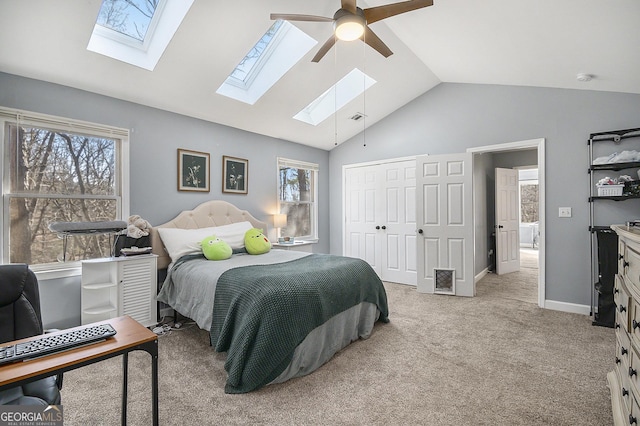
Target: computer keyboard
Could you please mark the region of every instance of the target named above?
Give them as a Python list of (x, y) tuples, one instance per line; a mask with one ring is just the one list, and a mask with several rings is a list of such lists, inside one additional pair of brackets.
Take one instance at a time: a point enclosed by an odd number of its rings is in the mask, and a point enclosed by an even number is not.
[(53, 335), (45, 335), (19, 344), (4, 346), (0, 346), (0, 365), (7, 363), (35, 358), (60, 352), (75, 348), (81, 346), (102, 341), (116, 334), (115, 329), (109, 324), (102, 324), (98, 325), (92, 325), (62, 333)]

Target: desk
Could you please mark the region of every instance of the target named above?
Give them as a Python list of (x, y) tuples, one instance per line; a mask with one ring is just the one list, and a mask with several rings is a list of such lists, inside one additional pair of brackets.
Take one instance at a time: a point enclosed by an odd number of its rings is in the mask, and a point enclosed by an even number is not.
[[(123, 316), (103, 321), (94, 324), (110, 323), (118, 334), (105, 341), (23, 362), (19, 362), (0, 366), (0, 390), (2, 390), (91, 364), (118, 356), (123, 354), (123, 378), (121, 423), (126, 426), (127, 409), (128, 353), (137, 350), (143, 350), (151, 355), (152, 365), (152, 396), (153, 424), (158, 426), (158, 354), (157, 335), (152, 332), (128, 316)], [(7, 345), (32, 339), (23, 339), (12, 342), (6, 342)], [(62, 333), (69, 330), (64, 330), (51, 335)]]

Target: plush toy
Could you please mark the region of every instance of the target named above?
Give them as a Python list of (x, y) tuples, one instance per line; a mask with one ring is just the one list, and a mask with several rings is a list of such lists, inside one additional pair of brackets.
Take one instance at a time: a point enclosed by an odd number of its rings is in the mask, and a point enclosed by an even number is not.
[(213, 235), (208, 237), (204, 238), (201, 243), (203, 253), (208, 260), (224, 260), (230, 258), (232, 254), (232, 250), (229, 244)]
[(245, 246), (248, 253), (253, 255), (257, 255), (266, 253), (270, 251), (271, 247), (271, 243), (263, 233), (261, 229), (253, 228), (248, 230), (245, 234)]
[(149, 235), (149, 231), (151, 230), (151, 226), (149, 222), (138, 215), (133, 215), (128, 218), (127, 236), (136, 239)]

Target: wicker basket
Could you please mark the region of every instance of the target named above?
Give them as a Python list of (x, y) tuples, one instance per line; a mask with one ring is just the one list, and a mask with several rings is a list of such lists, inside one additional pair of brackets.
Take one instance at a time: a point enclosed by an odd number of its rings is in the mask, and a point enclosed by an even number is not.
[(624, 184), (612, 184), (608, 185), (598, 185), (597, 188), (598, 192), (598, 196), (622, 196), (623, 192)]

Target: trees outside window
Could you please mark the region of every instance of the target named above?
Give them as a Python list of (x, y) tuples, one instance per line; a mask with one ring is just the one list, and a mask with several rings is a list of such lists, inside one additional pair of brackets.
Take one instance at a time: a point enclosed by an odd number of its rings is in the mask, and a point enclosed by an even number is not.
[[(62, 241), (57, 234), (49, 230), (48, 225), (53, 222), (89, 222), (121, 219), (123, 213), (121, 163), (123, 138), (108, 136), (98, 128), (96, 132), (78, 132), (67, 119), (59, 128), (53, 119), (47, 126), (42, 118), (31, 120), (22, 116), (16, 117), (0, 109), (0, 117), (3, 121), (5, 154), (4, 159), (4, 182), (9, 184), (4, 191), (4, 211), (9, 213), (9, 217), (3, 217), (3, 227), (8, 230), (8, 235), (3, 235), (3, 261), (33, 265), (54, 264), (62, 259)], [(103, 233), (69, 237), (65, 260), (70, 261), (110, 256), (113, 239)]]
[(318, 165), (279, 158), (278, 163), (279, 176), (278, 195), (280, 213), (287, 215), (287, 226), (279, 230), (282, 236), (301, 238), (317, 238), (317, 206), (316, 202)]

